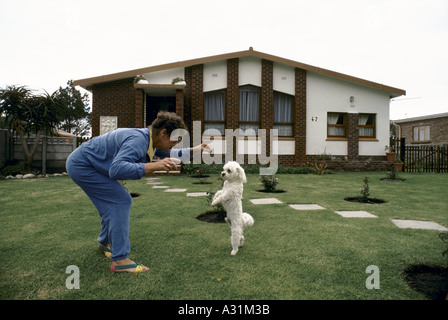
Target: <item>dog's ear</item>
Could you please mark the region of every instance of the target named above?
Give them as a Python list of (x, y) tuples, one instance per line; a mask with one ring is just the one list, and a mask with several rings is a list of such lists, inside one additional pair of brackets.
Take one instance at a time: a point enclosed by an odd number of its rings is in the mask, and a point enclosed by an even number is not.
[(238, 167), (237, 170), (240, 177), (243, 183), (246, 183), (247, 181), (244, 169), (240, 167)]

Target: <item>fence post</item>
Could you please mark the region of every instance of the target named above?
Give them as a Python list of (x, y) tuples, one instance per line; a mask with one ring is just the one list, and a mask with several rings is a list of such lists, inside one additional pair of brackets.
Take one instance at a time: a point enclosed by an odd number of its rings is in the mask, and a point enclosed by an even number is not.
[(73, 141), (72, 144), (73, 148), (72, 153), (78, 146), (78, 137), (73, 137)]
[(41, 137), (42, 141), (42, 147), (41, 152), (42, 152), (41, 156), (42, 164), (42, 175), (46, 176), (46, 171), (47, 153), (47, 138), (48, 137), (45, 136)]
[(406, 149), (405, 142), (405, 138), (401, 138), (400, 149), (400, 159), (403, 163), (403, 171), (406, 171), (404, 170), (405, 166), (405, 155)]

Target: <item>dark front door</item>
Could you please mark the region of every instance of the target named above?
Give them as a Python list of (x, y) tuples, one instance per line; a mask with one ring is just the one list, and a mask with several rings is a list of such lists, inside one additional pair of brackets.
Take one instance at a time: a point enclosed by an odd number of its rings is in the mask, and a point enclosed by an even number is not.
[(146, 124), (149, 125), (155, 120), (159, 111), (163, 111), (176, 112), (176, 100), (175, 96), (152, 96), (146, 95)]

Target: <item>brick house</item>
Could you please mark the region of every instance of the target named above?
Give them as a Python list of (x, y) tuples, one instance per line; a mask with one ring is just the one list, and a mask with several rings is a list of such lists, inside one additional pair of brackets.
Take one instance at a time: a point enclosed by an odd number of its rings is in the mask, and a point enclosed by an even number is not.
[[(298, 166), (323, 154), (331, 155), (332, 159), (339, 159), (333, 165), (342, 169), (378, 169), (385, 158), (384, 147), (389, 144), (389, 100), (405, 94), (404, 90), (256, 51), (249, 47), (249, 50), (171, 63), (79, 80), (73, 83), (93, 92), (92, 131), (94, 137), (117, 127), (144, 127), (150, 124), (160, 109), (176, 112), (183, 117), (191, 132), (195, 123), (200, 123), (201, 133), (213, 132), (214, 137), (221, 136), (222, 140), (213, 140), (216, 153), (226, 154), (225, 129), (241, 130), (246, 136), (237, 140), (233, 148), (247, 155), (260, 153), (260, 143), (257, 139), (257, 129), (277, 129), (278, 133), (278, 144), (272, 150), (268, 142), (265, 147), (266, 155), (272, 152), (278, 156), (279, 165)], [(146, 80), (142, 83), (135, 83), (136, 75), (143, 75)], [(180, 78), (185, 81), (176, 83), (172, 80)], [(267, 141), (272, 138), (267, 130)]]
[(391, 121), (396, 127), (396, 132), (397, 138), (405, 138), (406, 145), (429, 145), (448, 144), (448, 113), (439, 113), (441, 114), (436, 114)]

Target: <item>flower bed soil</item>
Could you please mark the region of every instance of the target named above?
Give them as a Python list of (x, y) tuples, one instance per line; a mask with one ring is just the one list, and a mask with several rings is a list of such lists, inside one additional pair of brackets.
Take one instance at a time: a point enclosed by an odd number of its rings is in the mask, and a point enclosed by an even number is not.
[(386, 201), (382, 199), (374, 198), (366, 198), (359, 196), (355, 197), (347, 197), (343, 199), (346, 201), (355, 202), (372, 204), (376, 204), (385, 203)]
[(196, 217), (196, 219), (197, 219), (204, 222), (217, 223), (223, 223), (225, 222), (224, 217), (225, 219), (225, 215), (219, 214), (214, 211), (208, 211), (206, 212), (201, 214)]
[(415, 290), (424, 294), (428, 299), (435, 300), (444, 300), (448, 299), (448, 268), (439, 267), (435, 266), (421, 265), (414, 265), (409, 267), (404, 270), (405, 275), (405, 280), (409, 286)]
[(279, 189), (278, 190), (270, 191), (268, 191), (263, 189), (259, 189), (255, 191), (257, 191), (257, 192), (272, 193), (283, 193), (287, 191)]

